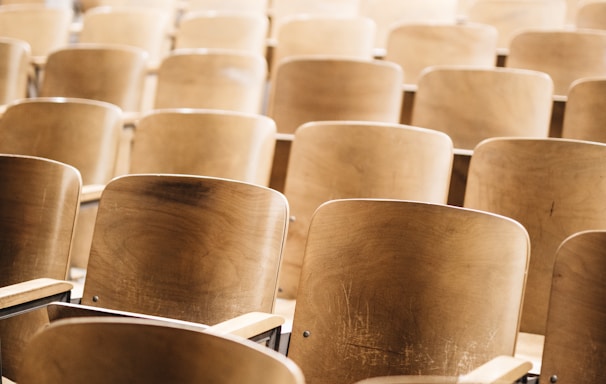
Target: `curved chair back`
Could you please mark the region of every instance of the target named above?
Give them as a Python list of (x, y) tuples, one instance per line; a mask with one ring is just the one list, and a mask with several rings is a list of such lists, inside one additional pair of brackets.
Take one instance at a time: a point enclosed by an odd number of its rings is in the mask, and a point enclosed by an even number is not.
[(27, 97), (28, 83), (30, 64), (31, 51), (28, 43), (17, 39), (0, 37), (0, 105), (7, 104), (19, 99)]
[(272, 312), (277, 288), (277, 278), (288, 221), (288, 204), (282, 193), (260, 186), (231, 180), (196, 176), (160, 174), (142, 174), (117, 177), (106, 186), (100, 201), (81, 304), (171, 318), (211, 325), (253, 311)]
[(593, 0), (581, 2), (576, 10), (574, 17), (574, 23), (577, 28), (602, 29), (602, 30), (606, 29), (606, 1)]
[(606, 76), (594, 78), (584, 78), (574, 81), (568, 91), (562, 128), (562, 137), (567, 138), (602, 142), (606, 143), (606, 128), (603, 123), (606, 119), (606, 83)]
[(18, 378), (18, 383), (47, 384), (60, 382), (65, 384), (122, 382), (137, 383), (163, 382), (170, 383), (241, 383), (304, 384), (305, 380), (300, 370), (290, 359), (253, 342), (224, 335), (215, 335), (172, 323), (150, 320), (118, 318), (77, 318), (55, 321), (33, 338), (25, 353), (24, 363)]
[(258, 14), (267, 15), (268, 7), (270, 0), (188, 0), (185, 9), (187, 12), (198, 11), (242, 11), (260, 13)]
[(374, 376), (414, 374), (454, 376), (468, 372), (499, 355), (512, 355), (516, 340), (530, 248), (527, 232), (520, 224), (508, 218), (490, 213), (445, 205), (398, 200), (352, 199), (331, 201), (318, 208), (311, 221), (301, 276), (288, 355), (300, 366), (307, 380), (316, 383), (350, 383)]
[(274, 121), (265, 116), (215, 110), (180, 110), (157, 110), (143, 117), (138, 123), (133, 142), (130, 165), (130, 173), (169, 173), (192, 174), (233, 179), (268, 186), (270, 176), (275, 144), (276, 129)]
[(558, 246), (569, 236), (579, 231), (597, 228), (606, 228), (606, 165), (603, 160), (606, 156), (606, 144), (560, 139), (497, 138), (484, 141), (475, 148), (470, 163), (464, 206), (504, 215), (519, 221), (529, 232), (532, 247), (527, 286), (522, 314), (521, 331), (538, 334), (545, 333), (554, 260)]
[(453, 159), (452, 141), (443, 133), (409, 126), (364, 122), (315, 122), (303, 125), (296, 131), (287, 171), (285, 192), (290, 204), (292, 214), (280, 279), (281, 297), (292, 298), (296, 297), (307, 232), (312, 214), (322, 203), (335, 198), (388, 198), (407, 199), (441, 203), (446, 202)]

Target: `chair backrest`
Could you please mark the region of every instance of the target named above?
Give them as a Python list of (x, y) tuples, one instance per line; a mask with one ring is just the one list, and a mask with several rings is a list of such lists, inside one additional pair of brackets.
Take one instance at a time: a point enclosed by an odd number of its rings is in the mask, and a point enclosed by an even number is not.
[(549, 76), (541, 72), (506, 68), (482, 68), (459, 66), (433, 66), (423, 72), (419, 80), (412, 111), (411, 125), (444, 131), (452, 138), (455, 148), (472, 149), (483, 139), (498, 136), (548, 137), (552, 106), (553, 84)]
[(280, 279), (280, 297), (292, 298), (296, 297), (307, 232), (312, 214), (325, 201), (340, 198), (384, 198), (407, 199), (441, 203), (446, 202), (453, 159), (452, 141), (443, 133), (409, 126), (364, 122), (316, 122), (303, 125), (296, 131), (292, 146), (286, 179), (285, 192), (291, 207), (292, 218), (289, 229)]
[(0, 176), (2, 187), (0, 191), (0, 247), (2, 254), (0, 261), (0, 287), (42, 277), (65, 279), (67, 275), (70, 253), (82, 182), (78, 171), (69, 165), (43, 158), (2, 154), (0, 158)]
[(279, 133), (293, 133), (301, 124), (312, 121), (335, 120), (353, 120), (398, 123), (400, 115), (402, 95), (402, 70), (397, 64), (381, 61), (339, 58), (328, 56), (294, 57), (283, 60), (277, 68), (269, 93), (268, 115), (275, 120)]
[(554, 94), (559, 95), (566, 95), (572, 82), (583, 77), (606, 76), (606, 61), (604, 57), (606, 50), (606, 30), (529, 30), (519, 33), (512, 39), (506, 63), (506, 67), (531, 69), (544, 72), (550, 75), (554, 83)]
[(126, 112), (139, 111), (141, 106), (143, 83), (147, 68), (147, 54), (143, 49), (121, 45), (91, 44), (76, 44), (57, 50), (50, 54), (46, 63), (40, 88), (39, 95), (43, 97), (66, 97), (83, 98), (108, 102), (116, 105)]
[(574, 23), (577, 28), (606, 29), (606, 1), (602, 0), (592, 0), (580, 3), (574, 17)]
[(251, 113), (261, 113), (265, 91), (265, 83), (267, 76), (267, 63), (264, 57), (258, 54), (228, 50), (183, 49), (174, 52), (163, 60), (158, 71), (157, 86), (154, 105), (155, 109), (168, 108), (191, 108), (220, 109)]
[(77, 39), (81, 43), (106, 44), (122, 44), (139, 48), (147, 52), (150, 66), (157, 65), (169, 49), (168, 31), (172, 26), (172, 20), (169, 14), (160, 9), (149, 7), (119, 7), (104, 6), (91, 9), (85, 12), (82, 17), (82, 28)]
[(80, 170), (84, 184), (105, 184), (114, 177), (116, 161), (122, 125), (122, 110), (111, 104), (92, 100), (63, 98), (33, 98), (19, 101), (8, 106), (0, 121), (0, 153), (9, 153), (43, 157), (69, 164)]
[(272, 312), (277, 288), (277, 278), (288, 221), (288, 203), (282, 194), (266, 187), (225, 179), (180, 175), (149, 175), (127, 175), (115, 179), (106, 186), (100, 201), (84, 287), (82, 304), (191, 321), (211, 325), (250, 311)]
[(416, 84), (421, 73), (425, 68), (434, 65), (470, 65), (486, 67), (494, 67), (496, 63), (497, 32), (495, 28), (488, 25), (478, 24), (415, 23), (405, 22), (394, 26), (390, 31), (387, 39), (385, 55), (384, 59), (399, 64), (403, 69), (405, 84)]
[(78, 0), (78, 4), (83, 11), (88, 11), (89, 9), (101, 6), (135, 6), (142, 7), (159, 9), (169, 13), (170, 14), (176, 13), (177, 9), (177, 0)]
[(224, 335), (216, 335), (168, 322), (139, 319), (113, 318), (77, 318), (53, 322), (32, 339), (26, 350), (23, 365), (18, 377), (18, 383), (47, 384), (60, 382), (65, 384), (122, 382), (137, 383), (163, 382), (170, 383), (243, 383), (304, 384), (305, 380), (299, 368), (288, 358), (250, 341)]
[(415, 374), (455, 376), (472, 370), (498, 355), (512, 355), (518, 331), (520, 312), (530, 249), (528, 234), (522, 225), (506, 217), (452, 206), (400, 200), (376, 200), (353, 199), (331, 201), (321, 206), (315, 213), (310, 225), (288, 354), (301, 368), (309, 383), (350, 383), (373, 376)]
[(271, 37), (275, 38), (282, 23), (293, 17), (300, 15), (331, 16), (338, 15), (342, 17), (353, 17), (358, 15), (358, 5), (360, 0), (271, 0), (270, 10), (272, 24), (270, 34)]
[(269, 22), (266, 14), (251, 12), (245, 12), (236, 10), (230, 11), (198, 11), (186, 13), (181, 19), (175, 33), (175, 49), (190, 48), (229, 49), (245, 51), (254, 54), (265, 55)]
[(466, 17), (468, 21), (486, 24), (494, 26), (498, 32), (498, 38), (497, 47), (501, 49), (508, 49), (512, 39), (516, 34), (529, 28), (551, 28), (555, 29), (564, 27), (566, 20), (566, 12), (567, 8), (565, 0), (479, 0), (472, 3), (467, 11)]
[(562, 137), (567, 138), (584, 140), (597, 141), (606, 143), (606, 128), (603, 123), (606, 119), (606, 97), (606, 76), (597, 78), (583, 78), (573, 82), (568, 92), (562, 128)]
[(404, 1), (384, 0), (359, 0), (360, 4), (359, 15), (370, 17), (377, 23), (377, 32), (375, 46), (378, 48), (384, 48), (388, 37), (389, 31), (395, 23), (404, 22), (442, 22), (455, 23), (457, 16), (457, 0), (408, 0)]
[(574, 382), (580, 377), (589, 382), (599, 383), (606, 381), (606, 373), (602, 367), (606, 360), (606, 331), (604, 327), (606, 323), (606, 230), (590, 230), (574, 234), (567, 238), (557, 250), (554, 269), (540, 377), (547, 379), (556, 377), (559, 382)]
[(560, 139), (494, 138), (483, 142), (474, 149), (469, 169), (464, 206), (492, 212), (513, 218), (525, 226), (529, 233), (532, 247), (527, 286), (522, 314), (521, 331), (539, 334), (544, 334), (556, 250), (563, 240), (575, 232), (588, 229), (606, 228), (606, 165), (603, 160), (606, 156), (606, 144)]
[(339, 57), (365, 59), (369, 60), (373, 58), (376, 25), (372, 19), (365, 17), (346, 17), (322, 15), (298, 15), (285, 20), (278, 28), (276, 38), (276, 44), (273, 52), (271, 68), (276, 68), (279, 62), (285, 58), (300, 55), (329, 55)]
[(130, 173), (169, 173), (192, 174), (233, 179), (267, 186), (269, 182), (275, 145), (276, 127), (274, 121), (265, 116), (215, 110), (157, 110), (142, 117), (138, 123), (134, 137), (130, 161)]
[(0, 5), (0, 36), (16, 38), (25, 41), (30, 44), (32, 56), (46, 56), (51, 52), (67, 45), (69, 41), (70, 28), (73, 18), (73, 9), (62, 7), (47, 7), (42, 4), (16, 4), (14, 5)]
[(4, 105), (27, 96), (28, 82), (31, 52), (29, 44), (22, 40), (0, 37), (0, 105)]
[(197, 11), (238, 11), (255, 12), (260, 14), (267, 15), (268, 5), (270, 0), (187, 0), (185, 7), (186, 12)]

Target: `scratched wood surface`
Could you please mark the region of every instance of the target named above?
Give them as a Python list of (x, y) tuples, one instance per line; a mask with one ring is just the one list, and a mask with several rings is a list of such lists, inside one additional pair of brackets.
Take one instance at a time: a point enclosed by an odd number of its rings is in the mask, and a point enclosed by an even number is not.
[(114, 180), (106, 188), (101, 198), (82, 299), (82, 304), (168, 317), (211, 325), (244, 313), (253, 311), (272, 312), (277, 286), (277, 277), (288, 218), (288, 205), (283, 195), (265, 187), (231, 180), (180, 175), (148, 175), (128, 175)]
[(338, 198), (362, 197), (407, 199), (442, 203), (446, 202), (453, 158), (452, 142), (446, 135), (440, 132), (395, 124), (351, 122), (319, 122), (303, 125), (295, 135), (287, 173), (285, 192), (290, 204), (293, 219), (290, 223), (280, 278), (281, 297), (292, 299), (296, 296), (309, 222), (314, 211), (325, 201)]
[(493, 212), (513, 218), (523, 224), (529, 232), (532, 247), (527, 287), (522, 316), (521, 331), (540, 334), (544, 334), (554, 261), (557, 248), (565, 238), (578, 231), (597, 228), (606, 228), (606, 162), (606, 144), (560, 139), (499, 138), (485, 141), (474, 150), (470, 165), (464, 206)]
[(294, 317), (289, 356), (302, 368), (308, 383), (349, 383), (374, 376), (419, 374), (454, 376), (469, 372), (497, 355), (512, 355), (517, 334), (529, 252), (529, 237), (522, 225), (504, 217), (458, 207), (406, 201), (353, 199), (332, 201), (319, 208), (311, 222)]

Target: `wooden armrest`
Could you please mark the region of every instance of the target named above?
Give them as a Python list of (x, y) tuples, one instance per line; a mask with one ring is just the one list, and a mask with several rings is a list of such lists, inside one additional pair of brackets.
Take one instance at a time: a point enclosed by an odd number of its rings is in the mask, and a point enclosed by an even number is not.
[(284, 317), (273, 314), (258, 312), (251, 312), (246, 314), (245, 314), (209, 327), (205, 332), (217, 334), (229, 334), (246, 338), (250, 338), (280, 326), (285, 322)]
[(83, 185), (82, 189), (81, 198), (81, 202), (85, 203), (88, 202), (98, 201), (100, 198), (104, 188), (105, 188), (105, 184), (91, 184), (87, 185)]
[(468, 383), (487, 382), (499, 384), (510, 384), (527, 374), (532, 367), (530, 362), (510, 356), (498, 356), (469, 373), (460, 377), (459, 379), (459, 383)]
[(0, 288), (0, 309), (3, 309), (30, 302), (40, 299), (59, 294), (68, 292), (74, 287), (70, 282), (46, 278), (40, 278), (3, 287)]

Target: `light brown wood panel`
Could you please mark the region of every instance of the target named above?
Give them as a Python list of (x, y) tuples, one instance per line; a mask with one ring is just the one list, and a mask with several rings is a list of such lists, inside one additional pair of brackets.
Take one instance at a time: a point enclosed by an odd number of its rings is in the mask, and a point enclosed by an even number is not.
[(577, 28), (606, 29), (606, 1), (594, 0), (581, 2), (580, 3), (574, 16), (574, 23)]
[(453, 159), (452, 141), (444, 133), (404, 125), (361, 122), (317, 122), (303, 125), (295, 133), (286, 176), (285, 192), (290, 204), (292, 216), (287, 239), (280, 280), (281, 297), (293, 299), (296, 295), (309, 223), (314, 211), (325, 201), (340, 198), (394, 198), (446, 203)]
[(484, 212), (439, 204), (396, 200), (353, 199), (333, 201), (320, 206), (311, 221), (288, 355), (300, 366), (309, 383), (349, 383), (375, 376), (390, 375), (439, 375), (454, 376), (467, 373), (499, 355), (512, 355), (517, 334), (530, 248), (527, 232), (520, 224), (508, 218)]
[(185, 12), (206, 11), (237, 11), (254, 12), (267, 15), (268, 7), (271, 0), (185, 0)]
[(567, 95), (562, 131), (562, 137), (573, 139), (588, 140), (593, 141), (606, 142), (606, 127), (604, 123), (606, 120), (606, 76), (597, 78), (587, 78), (578, 80), (573, 83)]
[(549, 307), (541, 373), (541, 380), (548, 380), (553, 377), (557, 377), (558, 382), (573, 382), (581, 377), (591, 382), (599, 383), (606, 380), (606, 373), (603, 368), (606, 361), (606, 331), (604, 327), (606, 323), (606, 230), (591, 230), (578, 233), (566, 239), (559, 248), (556, 255)]
[(289, 358), (249, 341), (229, 336), (202, 332), (196, 329), (165, 322), (140, 319), (108, 318), (80, 318), (54, 322), (32, 340), (26, 352), (24, 363), (18, 378), (18, 383), (74, 383), (101, 383), (118, 382), (141, 383), (157, 382), (176, 383), (240, 383), (301, 384), (305, 382), (300, 369)]
[(544, 335), (555, 254), (558, 247), (565, 238), (578, 231), (606, 227), (606, 144), (560, 139), (499, 138), (487, 140), (475, 148), (470, 164), (464, 206), (497, 213), (516, 219), (525, 226), (529, 233), (532, 247), (528, 280), (522, 315), (521, 331)]
[(269, 182), (276, 139), (276, 127), (274, 122), (266, 116), (227, 111), (207, 110), (175, 109), (171, 110), (157, 110), (144, 116), (137, 125), (133, 142), (130, 165), (130, 173), (167, 173), (190, 174), (227, 178), (268, 186)]
[(29, 64), (31, 55), (31, 50), (29, 44), (22, 40), (11, 38), (0, 37), (0, 105), (7, 104), (19, 99), (27, 97), (28, 92), (28, 81), (30, 70)]
[(251, 311), (272, 312), (277, 288), (277, 278), (288, 220), (288, 204), (283, 194), (265, 187), (226, 179), (182, 175), (148, 174), (144, 175), (127, 175), (113, 180), (106, 187), (101, 198), (82, 299), (82, 304), (191, 321), (210, 325)]
[(548, 137), (551, 116), (553, 84), (549, 76), (541, 72), (508, 68), (479, 68), (468, 66), (444, 66), (431, 67), (425, 71), (419, 81), (412, 112), (411, 124), (417, 126), (443, 131), (452, 138), (455, 148), (472, 150), (483, 139), (498, 136)]

